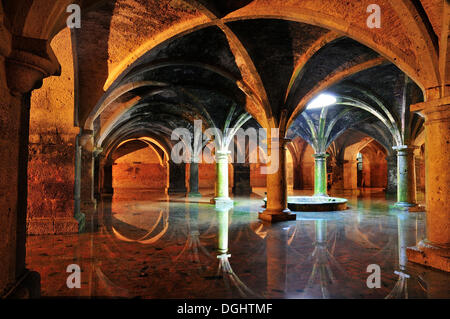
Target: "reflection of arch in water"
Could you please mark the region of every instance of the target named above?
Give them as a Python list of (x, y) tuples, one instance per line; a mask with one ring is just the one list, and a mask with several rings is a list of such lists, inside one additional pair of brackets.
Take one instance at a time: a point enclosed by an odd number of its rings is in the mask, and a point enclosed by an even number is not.
[(216, 213), (218, 226), (217, 243), (217, 257), (219, 261), (215, 278), (222, 279), (229, 294), (232, 295), (233, 286), (242, 298), (255, 297), (260, 298), (260, 296), (254, 292), (243, 282), (241, 280), (233, 270), (230, 263), (231, 254), (229, 254), (228, 244), (229, 228), (229, 208), (222, 209), (216, 208)]
[[(121, 241), (130, 242), (136, 242), (142, 244), (153, 244), (157, 242), (161, 237), (165, 235), (169, 227), (169, 215), (167, 211), (161, 209), (159, 216), (157, 220), (153, 226), (145, 235), (138, 239), (131, 239), (123, 235), (118, 231), (117, 231), (115, 227), (111, 225), (111, 229), (112, 233), (115, 237)], [(157, 234), (151, 237), (152, 234), (161, 222), (163, 223), (163, 227), (161, 231)]]
[(199, 230), (198, 224), (198, 220), (199, 204), (194, 204), (188, 205), (187, 203), (185, 209), (186, 215), (185, 213), (186, 226), (187, 228), (185, 233), (187, 237), (185, 244), (183, 248), (179, 254), (175, 257), (173, 259), (174, 262), (179, 261), (181, 257), (187, 254), (191, 261), (198, 266), (199, 270), (203, 270), (206, 268), (202, 265), (200, 257), (200, 253), (204, 253), (202, 254), (209, 259), (213, 257), (211, 255), (202, 243), (202, 239), (210, 239), (215, 238), (215, 235), (211, 236), (212, 235), (201, 234)]

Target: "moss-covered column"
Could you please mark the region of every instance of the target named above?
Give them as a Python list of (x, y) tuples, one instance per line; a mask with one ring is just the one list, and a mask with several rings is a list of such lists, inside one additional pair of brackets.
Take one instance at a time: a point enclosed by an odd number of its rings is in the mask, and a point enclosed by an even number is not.
[(395, 205), (400, 208), (412, 207), (417, 205), (416, 200), (416, 184), (415, 171), (414, 150), (418, 147), (402, 145), (398, 146), (392, 148), (397, 151), (397, 202)]
[[(289, 210), (287, 206), (287, 179), (286, 156), (286, 144), (291, 140), (283, 139), (273, 139), (269, 145), (268, 150), (272, 161), (278, 161), (278, 169), (273, 172), (269, 172), (272, 174), (267, 174), (267, 206), (265, 210), (259, 213), (259, 219), (269, 222), (275, 222), (289, 220), (296, 220), (296, 215)], [(277, 164), (271, 163), (271, 167)]]
[(315, 159), (315, 167), (314, 192), (314, 196), (328, 196), (327, 191), (327, 157), (330, 155), (323, 153), (319, 153), (313, 155)]
[(229, 196), (228, 170), (228, 155), (231, 153), (227, 150), (217, 150), (215, 155), (216, 165), (216, 173), (215, 194), (214, 203), (219, 206), (222, 205), (230, 205), (233, 203)]
[(386, 193), (389, 194), (396, 194), (397, 192), (397, 156), (393, 155), (394, 156), (388, 156), (386, 157), (387, 165), (387, 182)]

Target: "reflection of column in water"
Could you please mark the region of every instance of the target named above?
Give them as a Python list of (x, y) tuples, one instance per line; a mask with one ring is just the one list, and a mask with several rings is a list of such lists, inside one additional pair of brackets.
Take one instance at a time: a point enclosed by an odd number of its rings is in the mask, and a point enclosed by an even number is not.
[(398, 234), (398, 268), (400, 269), (393, 272), (398, 275), (398, 279), (394, 287), (390, 293), (385, 297), (386, 299), (403, 298), (408, 299), (408, 285), (407, 285), (410, 275), (406, 273), (407, 258), (406, 251), (407, 244), (406, 235), (406, 223), (407, 215), (403, 213), (399, 213), (397, 216)]
[(228, 252), (229, 215), (229, 208), (223, 207), (216, 207), (217, 223), (218, 228), (217, 243), (217, 257), (219, 260), (219, 264), (217, 272), (217, 277), (223, 278), (225, 286), (231, 296), (233, 286), (242, 298), (253, 296), (254, 297), (258, 297), (255, 293), (244, 284), (234, 272), (232, 268), (229, 260), (231, 256)]
[(399, 267), (401, 271), (402, 271), (406, 269), (407, 259), (406, 249), (407, 245), (406, 240), (406, 232), (405, 228), (406, 226), (405, 219), (407, 218), (404, 214), (400, 214), (397, 216), (398, 230), (398, 247)]
[(218, 226), (217, 249), (218, 253), (221, 254), (227, 254), (228, 252), (228, 234), (229, 228), (228, 230), (229, 224), (229, 210), (225, 208), (216, 208), (216, 213)]
[(287, 290), (287, 250), (288, 232), (289, 228), (284, 228), (280, 229), (275, 226), (268, 226), (266, 240), (267, 271), (267, 291), (270, 295), (273, 292), (285, 293)]
[(314, 249), (308, 260), (312, 260), (312, 269), (306, 286), (305, 293), (307, 296), (310, 292), (308, 291), (314, 287), (317, 279), (320, 288), (320, 292), (323, 298), (330, 298), (329, 286), (336, 282), (336, 277), (333, 273), (332, 268), (338, 271), (341, 280), (343, 283), (348, 276), (344, 269), (340, 265), (333, 255), (334, 255), (334, 248), (336, 244), (336, 238), (337, 234), (335, 232), (331, 250), (328, 249), (328, 237), (327, 220), (323, 219), (317, 219), (315, 222), (315, 238)]
[(316, 237), (316, 242), (320, 244), (325, 244), (326, 246), (327, 236), (327, 221), (325, 220), (320, 219), (315, 221)]
[(322, 296), (324, 298), (329, 298), (328, 285), (332, 283), (335, 279), (331, 269), (331, 260), (335, 261), (327, 249), (327, 221), (322, 219), (315, 220), (315, 237), (316, 241), (314, 250), (312, 255), (314, 259), (313, 268), (310, 277), (308, 281), (307, 287), (312, 287), (316, 275), (318, 275), (321, 288)]
[(198, 203), (191, 203), (193, 204), (186, 203), (185, 208), (185, 213), (187, 224), (187, 238), (184, 246), (181, 252), (175, 257), (174, 261), (176, 261), (187, 254), (191, 261), (197, 264), (197, 265), (201, 271), (206, 265), (202, 265), (200, 258), (200, 253), (202, 253), (208, 257), (212, 257), (203, 245), (200, 240), (200, 233), (198, 223), (199, 208)]

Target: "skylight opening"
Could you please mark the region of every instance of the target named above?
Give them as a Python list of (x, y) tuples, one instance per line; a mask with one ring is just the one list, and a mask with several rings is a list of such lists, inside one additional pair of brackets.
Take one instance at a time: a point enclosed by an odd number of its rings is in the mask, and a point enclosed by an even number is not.
[(316, 109), (326, 107), (334, 104), (338, 101), (337, 100), (333, 95), (327, 94), (323, 93), (325, 94), (321, 94), (314, 99), (307, 105), (307, 109)]

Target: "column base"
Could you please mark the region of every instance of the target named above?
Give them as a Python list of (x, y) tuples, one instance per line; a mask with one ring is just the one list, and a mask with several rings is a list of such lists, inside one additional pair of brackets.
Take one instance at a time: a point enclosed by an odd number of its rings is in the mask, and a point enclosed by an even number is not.
[(198, 192), (190, 192), (188, 193), (188, 197), (194, 197), (192, 198), (202, 197), (201, 193), (197, 191)]
[(417, 204), (417, 203), (400, 202), (396, 202), (392, 207), (395, 209), (398, 209), (403, 211), (414, 212), (425, 212), (425, 207)]
[(430, 244), (425, 241), (421, 241), (416, 246), (407, 248), (408, 261), (430, 267), (438, 269), (443, 271), (450, 272), (450, 246), (446, 247), (441, 247)]
[(232, 191), (235, 196), (250, 196), (252, 193), (252, 188), (250, 187), (240, 187), (238, 188), (234, 188), (233, 191)]
[(169, 194), (167, 195), (185, 195), (187, 194), (187, 190), (185, 189), (168, 189), (167, 193)]
[(329, 195), (325, 193), (320, 193), (322, 194), (313, 194), (313, 197), (329, 197)]
[(280, 211), (279, 210), (275, 211), (266, 209), (258, 214), (258, 218), (261, 220), (271, 223), (286, 221), (296, 220), (296, 214), (291, 212), (289, 209), (287, 209)]
[(210, 200), (211, 205), (212, 204), (215, 204), (216, 208), (229, 208), (233, 207), (234, 203), (234, 202), (231, 198), (227, 197), (217, 197)]

